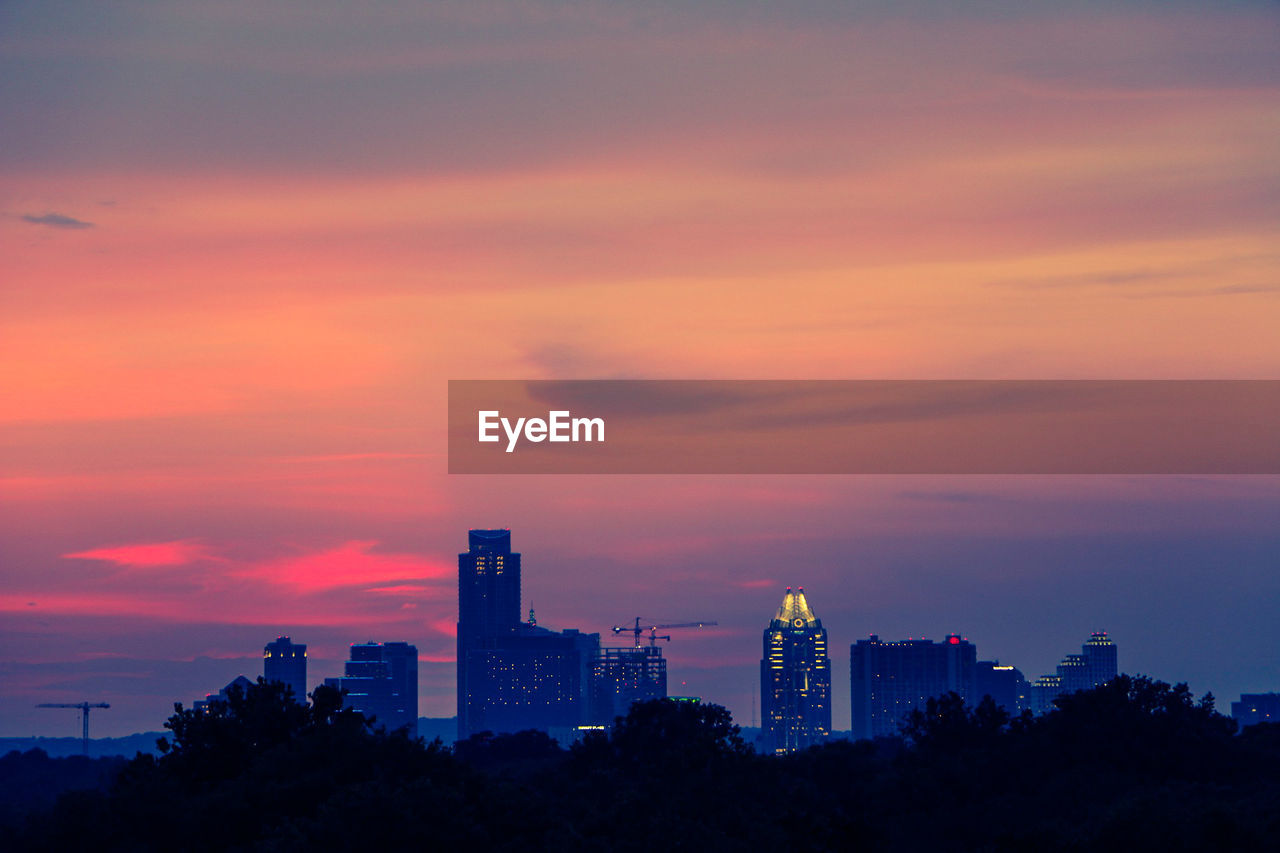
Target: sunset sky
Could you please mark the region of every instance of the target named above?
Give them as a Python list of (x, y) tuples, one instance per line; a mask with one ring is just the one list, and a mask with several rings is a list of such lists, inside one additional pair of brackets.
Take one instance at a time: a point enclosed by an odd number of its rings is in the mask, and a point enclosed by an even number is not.
[(456, 560), (469, 527), (510, 527), (539, 624), (599, 631), (641, 615), (666, 621), (718, 620), (716, 628), (672, 633), (670, 690), (724, 704), (750, 725), (763, 630), (788, 585), (801, 586), (832, 636), (836, 729), (848, 729), (848, 643), (872, 633), (894, 639), (960, 633), (1034, 680), (1098, 629), (1116, 638), (1121, 668), (1215, 692), (1223, 706), (1242, 692), (1280, 691), (1280, 477), (449, 476), (446, 472), (446, 380), (488, 378), (1280, 378), (1280, 10), (1274, 2), (740, 2), (127, 2), (107, 4), (16, 0), (0, 5), (0, 736), (79, 734), (76, 713), (34, 709), (35, 702), (106, 701), (95, 736), (157, 729), (173, 708), (261, 670), (261, 646), (281, 633), (311, 646), (310, 682), (338, 674), (350, 642), (407, 639), (421, 651), (420, 712), (453, 715)]

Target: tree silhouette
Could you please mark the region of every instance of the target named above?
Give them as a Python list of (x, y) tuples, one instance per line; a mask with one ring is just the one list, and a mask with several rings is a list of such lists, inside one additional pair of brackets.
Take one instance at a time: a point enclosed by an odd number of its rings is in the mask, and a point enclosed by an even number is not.
[[(471, 738), (452, 753), (441, 745), (370, 729), (361, 715), (342, 710), (340, 693), (318, 688), (309, 706), (297, 705), (279, 685), (255, 684), (197, 712), (176, 707), (162, 757), (140, 756), (124, 766), (110, 791), (72, 791), (5, 840), (8, 849), (285, 851), (339, 848), (385, 850), (461, 847), (497, 851), (559, 850), (628, 853), (660, 849), (710, 851), (797, 847), (815, 851), (964, 849), (1002, 851), (1272, 849), (1280, 789), (1280, 726), (1255, 726), (1234, 737), (1234, 725), (1186, 688), (1139, 677), (1122, 677), (1093, 690), (1062, 697), (1048, 715), (1013, 719), (988, 699), (971, 708), (954, 694), (936, 698), (906, 719), (900, 739), (829, 743), (782, 758), (756, 755), (746, 747), (728, 712), (719, 706), (663, 700), (636, 704), (608, 733), (594, 733), (566, 751), (540, 731)], [(9, 764), (41, 768), (34, 760)]]
[(749, 749), (741, 738), (740, 727), (733, 723), (731, 714), (721, 706), (707, 703), (659, 699), (633, 703), (626, 716), (617, 718), (609, 735), (595, 734), (585, 739), (578, 752), (600, 752), (623, 764), (676, 765), (683, 767), (704, 767), (717, 759), (748, 754)]
[(903, 737), (919, 748), (931, 750), (952, 750), (969, 747), (991, 745), (999, 736), (1007, 731), (1013, 718), (989, 696), (984, 696), (976, 707), (971, 706), (955, 691), (936, 697), (929, 698), (924, 709), (912, 709), (899, 728)]

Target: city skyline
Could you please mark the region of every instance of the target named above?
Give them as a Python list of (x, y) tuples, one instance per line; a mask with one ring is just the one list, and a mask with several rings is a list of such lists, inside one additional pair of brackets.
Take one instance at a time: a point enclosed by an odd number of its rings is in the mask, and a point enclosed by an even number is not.
[[(635, 633), (633, 646), (602, 647), (598, 635), (571, 629), (558, 632), (537, 626), (532, 607), (526, 620), (521, 618), (522, 553), (511, 550), (511, 529), (469, 529), (467, 551), (458, 554), (458, 650), (455, 686), (458, 740), (482, 732), (508, 733), (533, 728), (569, 743), (583, 727), (607, 726), (635, 700), (668, 697), (666, 666), (656, 634), (657, 629), (716, 625), (712, 622), (666, 625), (613, 626), (614, 634)], [(884, 642), (875, 634), (850, 646), (851, 730), (836, 729), (832, 717), (832, 669), (826, 631), (811, 609), (803, 590), (789, 588), (764, 634), (764, 655), (760, 661), (760, 747), (777, 755), (823, 742), (833, 732), (847, 731), (855, 738), (893, 736), (909, 711), (923, 707), (926, 699), (953, 692), (972, 705), (989, 695), (1014, 716), (1026, 709), (1037, 715), (1050, 711), (1057, 696), (1098, 687), (1119, 674), (1116, 645), (1105, 631), (1093, 631), (1078, 653), (1067, 653), (1055, 671), (1029, 682), (1015, 666), (978, 658), (975, 644), (955, 633), (936, 643), (923, 637)], [(316, 682), (345, 691), (345, 705), (374, 718), (378, 727), (418, 729), (418, 651), (410, 642), (353, 643), (342, 675)], [(307, 647), (281, 635), (264, 647), (261, 677), (286, 684), (299, 696), (297, 685), (307, 683)], [(241, 673), (221, 690), (191, 704), (198, 710), (237, 684), (243, 689), (253, 680)], [(643, 631), (650, 630), (649, 647), (642, 646)], [(716, 704), (715, 697), (697, 697)]]
[[(752, 697), (749, 711), (730, 697), (746, 695), (748, 689), (745, 683), (735, 683), (724, 678), (718, 683), (709, 678), (701, 683), (709, 688), (705, 690), (696, 689), (699, 682), (690, 687), (688, 674), (706, 676), (707, 669), (714, 669), (714, 660), (711, 667), (706, 667), (706, 657), (698, 658), (698, 664), (690, 665), (681, 653), (686, 644), (698, 635), (694, 633), (680, 636), (680, 646), (670, 659), (676, 674), (672, 683), (679, 688), (667, 691), (673, 695), (691, 694), (700, 695), (704, 700), (724, 705), (729, 708), (740, 725), (765, 725), (763, 691), (756, 692), (756, 688), (749, 688)], [(511, 574), (514, 579), (514, 593), (505, 597), (499, 595), (498, 609), (493, 616), (495, 623), (507, 620), (513, 614), (522, 614), (520, 592), (522, 583), (521, 574), (521, 554), (510, 551), (511, 532), (509, 528), (494, 530), (473, 529), (469, 531), (472, 549), (476, 549), (478, 541), (482, 553), (487, 553), (488, 562), (498, 565), (497, 560), (504, 559), (512, 566)], [(837, 653), (841, 645), (838, 641), (829, 647), (832, 667), (837, 676), (834, 680), (831, 693), (834, 718), (833, 731), (845, 731), (851, 712), (849, 703), (853, 700), (847, 679), (838, 675), (842, 672), (847, 673), (850, 659)], [(306, 676), (309, 684), (308, 691), (322, 681), (336, 685), (341, 682), (344, 668), (340, 660), (313, 660), (306, 654), (307, 644), (289, 644), (289, 636), (280, 636), (264, 650), (263, 664), (270, 664), (272, 649), (287, 644), (300, 651), (303, 660), (313, 663)], [(421, 715), (432, 717), (446, 717), (450, 715), (443, 707), (454, 698), (456, 681), (446, 685), (442, 684), (438, 672), (434, 688), (420, 689), (417, 697), (422, 706)], [(1054, 665), (1046, 665), (1042, 670), (1048, 674), (1037, 677), (1033, 674), (1024, 686), (1030, 699), (1021, 707), (1028, 707), (1038, 713), (1044, 711), (1051, 699), (1051, 690), (1038, 690), (1041, 684), (1052, 689)], [(1065, 658), (1058, 656), (1056, 684), (1061, 681), (1065, 666), (1069, 672), (1079, 668), (1081, 674), (1074, 678), (1067, 676), (1069, 689), (1080, 689), (1098, 682), (1096, 678), (1091, 680), (1085, 677), (1087, 668), (1089, 674), (1094, 669), (1085, 665), (1085, 657), (1078, 654), (1067, 654)], [(1000, 669), (1012, 669), (1019, 667), (1033, 673), (1040, 670), (1023, 660), (1017, 647), (1007, 648), (995, 654), (984, 644), (981, 655), (997, 658), (1007, 664)], [(1092, 645), (1099, 644), (1111, 647), (1110, 658), (1111, 671), (1115, 671), (1115, 653), (1106, 631), (1094, 631), (1083, 649), (1087, 656)], [(147, 729), (147, 724), (136, 725), (127, 731), (121, 731), (122, 727), (106, 725), (110, 717), (95, 718), (95, 725), (108, 729), (102, 736), (117, 736)], [(1140, 667), (1126, 666), (1119, 670), (1132, 674), (1146, 674), (1172, 681), (1185, 680), (1172, 673), (1145, 670)], [(1215, 692), (1225, 712), (1228, 701), (1238, 694), (1221, 693), (1192, 682), (1192, 688), (1202, 692)], [(898, 638), (893, 644), (904, 641), (921, 645), (927, 641), (927, 633)], [(460, 571), (474, 559), (478, 552), (474, 551), (457, 554)], [(212, 684), (205, 683), (196, 695), (213, 696), (216, 685), (224, 682), (216, 679)], [(514, 624), (522, 629), (550, 633), (541, 628), (531, 629), (528, 622), (522, 615), (518, 615)], [(190, 694), (167, 697), (165, 703), (167, 709), (173, 701), (188, 702), (193, 698)], [(730, 637), (741, 637), (744, 632), (736, 630), (721, 630), (721, 642)], [(228, 658), (226, 663), (220, 665), (219, 672), (230, 672), (236, 658)], [(1241, 690), (1241, 694), (1266, 692), (1270, 685)], [(416, 657), (419, 666), (440, 663), (425, 656)], [(62, 724), (54, 723), (52, 727), (46, 726), (45, 735), (56, 735)], [(34, 732), (19, 730), (7, 732), (2, 736), (24, 736)], [(737, 672), (741, 676), (745, 667), (723, 667), (724, 670)], [(837, 636), (848, 633), (848, 626), (837, 626)], [(959, 635), (947, 634), (944, 641), (959, 641)], [(370, 644), (353, 643), (349, 647), (353, 652), (359, 647)], [(457, 590), (461, 593), (464, 587), (459, 574)], [(106, 698), (115, 694), (104, 693), (97, 696), (86, 698)], [(760, 678), (759, 668), (747, 678)], [(973, 647), (966, 638), (962, 644), (971, 651)], [(515, 727), (515, 723), (499, 727), (507, 730)], [(876, 732), (883, 734), (894, 728), (893, 724), (887, 729)], [(972, 688), (958, 690), (965, 696)], [(36, 720), (45, 721), (52, 718), (36, 716)], [(576, 620), (571, 614), (567, 620), (573, 624)], [(857, 640), (856, 645), (865, 645), (866, 640)], [(981, 661), (979, 665), (990, 665), (992, 661)], [(835, 606), (839, 601), (829, 601), (824, 603)], [(246, 670), (238, 670), (235, 675), (244, 675)], [(855, 737), (860, 731), (855, 723), (854, 728)], [(154, 685), (154, 689), (163, 690), (163, 685)], [(870, 634), (873, 641), (878, 639), (875, 634)], [(533, 619), (532, 608), (527, 617)], [(556, 624), (557, 629), (562, 628), (565, 624)], [(349, 662), (344, 666), (348, 669), (353, 665)], [(787, 596), (790, 601), (791, 592), (788, 588)], [(668, 660), (663, 660), (664, 671)], [(757, 668), (762, 664), (757, 658)], [(496, 547), (485, 542), (497, 543)], [(456, 657), (450, 664), (456, 665)], [(583, 717), (582, 722), (591, 722)], [(342, 648), (347, 648), (346, 640)]]
[[(521, 614), (521, 553), (514, 553), (510, 551), (511, 529), (504, 528), (495, 530), (471, 529), (469, 533), (472, 548), (481, 548), (480, 552), (474, 551), (458, 554), (459, 570), (474, 560), (477, 553), (486, 553), (489, 562), (498, 565), (497, 560), (504, 559), (514, 568), (510, 573), (514, 579), (514, 595), (499, 596), (498, 609), (493, 617), (495, 623), (504, 621), (513, 614)], [(709, 691), (703, 691), (702, 699), (729, 707), (739, 725), (751, 725), (755, 716), (759, 714), (758, 725), (765, 726), (764, 714), (763, 689), (757, 695), (756, 688), (751, 688), (751, 710), (747, 712), (725, 696), (732, 696), (735, 690), (740, 696), (747, 691), (743, 684), (729, 684), (727, 692), (721, 682), (718, 694), (716, 685)], [(850, 693), (847, 678), (836, 677), (832, 686), (832, 704), (835, 709), (833, 731), (846, 731), (844, 723), (848, 721), (851, 713), (849, 703), (853, 698)], [(440, 710), (445, 702), (453, 699), (455, 694), (456, 681), (446, 686), (425, 692), (419, 690), (419, 701), (426, 700), (423, 706), (422, 716), (443, 717), (451, 716), (446, 712), (441, 714)], [(1040, 713), (1049, 705), (1051, 690), (1037, 690), (1042, 683), (1051, 688), (1046, 679), (1054, 680), (1053, 666), (1045, 666), (1044, 671), (1050, 674), (1038, 677), (1034, 676), (1024, 685), (1030, 699), (1024, 706)], [(340, 660), (332, 661), (320, 659), (317, 666), (310, 669), (306, 677), (311, 685), (308, 690), (322, 682), (338, 685), (341, 681), (344, 667)], [(1082, 675), (1073, 679), (1068, 675), (1070, 689), (1080, 689), (1096, 682), (1085, 677), (1086, 672), (1085, 657), (1078, 654), (1067, 654), (1065, 658), (1059, 658), (1056, 668), (1058, 673), (1057, 679), (1061, 682), (1064, 666), (1072, 670), (1079, 668)], [(1111, 671), (1115, 671), (1115, 653), (1106, 631), (1095, 631), (1082, 650), (1087, 654), (1092, 646), (1099, 643), (1110, 648)], [(1007, 665), (1001, 669), (1013, 669), (1015, 665), (1035, 672), (1035, 668), (1021, 660), (1017, 647), (995, 655)], [(840, 655), (835, 651), (841, 647), (838, 643), (828, 647), (832, 668), (837, 674), (848, 671), (849, 658)], [(699, 666), (689, 666), (687, 661), (681, 661), (681, 653), (677, 650), (671, 661), (677, 674), (699, 673)], [(1170, 673), (1149, 672), (1140, 668), (1121, 667), (1120, 671), (1135, 674), (1143, 674), (1165, 678), (1170, 681), (1184, 680)], [(691, 689), (687, 678), (672, 682), (680, 687), (669, 691), (672, 695), (691, 694), (698, 694), (699, 690)], [(269, 663), (272, 649), (287, 643), (291, 639), (287, 636), (280, 636), (272, 643), (267, 644), (263, 664)], [(927, 643), (927, 634), (913, 635), (891, 642), (895, 645), (904, 641), (910, 644), (922, 645)], [(109, 735), (128, 734), (145, 729), (144, 725), (129, 731), (118, 731), (119, 727), (110, 728)], [(301, 652), (304, 661), (311, 661), (306, 655), (307, 644), (290, 644)], [(514, 624), (523, 629), (529, 630), (529, 622), (524, 618), (518, 616)], [(175, 695), (166, 704), (166, 708), (173, 701), (189, 702), (191, 696)], [(428, 665), (439, 663), (425, 656), (415, 658), (420, 666), (424, 663)], [(945, 646), (945, 642), (960, 642), (959, 635), (948, 634), (940, 645)], [(742, 631), (721, 631), (721, 637), (740, 637)], [(1227, 706), (1226, 702), (1230, 697), (1226, 694), (1217, 694), (1225, 712)], [(370, 643), (365, 644), (353, 643), (349, 647), (353, 652), (358, 648), (371, 645), (382, 645)], [(1244, 691), (1240, 693), (1251, 693), (1266, 692), (1267, 686)], [(23, 731), (6, 732), (6, 736), (20, 736), (32, 733)], [(757, 669), (751, 676), (759, 680), (761, 662), (757, 658)], [(209, 692), (199, 695), (214, 696), (214, 685), (205, 685)], [(227, 669), (236, 658), (228, 658), (228, 662), (219, 671), (231, 671)], [(681, 636), (681, 646), (697, 634)], [(965, 639), (962, 646), (971, 650), (970, 657), (974, 656), (972, 652), (973, 646)], [(464, 587), (459, 574), (457, 590), (461, 593)], [(972, 692), (972, 688), (960, 688), (959, 692), (963, 695)], [(107, 719), (95, 719), (95, 725), (102, 726)], [(982, 651), (983, 655), (992, 656), (991, 651), (984, 646)], [(1200, 687), (1198, 692), (1215, 692), (1208, 688)], [(865, 645), (866, 639), (856, 641), (856, 646)], [(873, 643), (879, 639), (875, 634), (870, 634)], [(787, 601), (791, 600), (791, 590), (787, 589)], [(992, 661), (981, 661), (979, 665), (990, 665)], [(886, 733), (895, 727), (891, 726), (878, 734)], [(531, 629), (549, 634), (543, 628)], [(855, 737), (859, 731), (855, 723), (854, 730)], [(514, 726), (505, 726), (503, 730), (510, 730)], [(353, 664), (349, 662), (345, 666), (348, 670)], [(487, 542), (497, 543), (496, 547), (492, 545), (486, 545)], [(333, 672), (335, 676), (327, 677), (328, 672)], [(713, 684), (709, 678), (704, 684)], [(442, 695), (442, 691), (448, 691), (448, 696)], [(237, 675), (244, 675), (244, 671), (240, 670)], [(390, 645), (404, 645), (404, 643), (393, 643)], [(1197, 690), (1197, 686), (1192, 682), (1192, 688)], [(528, 615), (533, 618), (532, 608)], [(759, 712), (755, 705), (760, 702)], [(1088, 672), (1093, 673), (1093, 668), (1089, 667)], [(630, 645), (621, 647), (629, 650)], [(582, 722), (589, 722), (584, 716)], [(972, 681), (973, 675), (966, 676)], [(565, 626), (557, 624), (557, 629)], [(450, 662), (455, 665), (456, 658)], [(832, 601), (833, 606), (839, 602)], [(663, 660), (664, 669), (667, 662)], [(738, 672), (743, 667), (737, 667)], [(788, 605), (784, 602), (784, 608)], [(701, 674), (705, 675), (705, 669)]]
[[(11, 0), (0, 7), (0, 540), (0, 735), (75, 733), (75, 713), (35, 709), (38, 703), (110, 702), (93, 724), (104, 736), (153, 729), (172, 709), (259, 667), (262, 644), (282, 634), (306, 643), (312, 674), (340, 677), (352, 642), (407, 640), (419, 649), (420, 711), (432, 717), (454, 713), (458, 530), (511, 527), (528, 556), (522, 598), (543, 625), (601, 634), (642, 614), (660, 623), (714, 619), (718, 626), (675, 636), (667, 651), (669, 692), (715, 697), (746, 723), (757, 708), (760, 625), (788, 584), (804, 584), (825, 624), (837, 675), (857, 639), (960, 635), (1034, 681), (1092, 631), (1107, 630), (1124, 646), (1124, 666), (1227, 698), (1280, 687), (1280, 580), (1280, 477), (451, 476), (446, 472), (449, 379), (1274, 379), (1280, 376), (1279, 60), (1275, 3), (989, 2), (795, 0), (786, 4), (386, 0), (358, 10), (340, 0), (80, 4)], [(849, 719), (849, 690), (835, 677), (833, 719)]]
[[(469, 551), (458, 554), (459, 628), (459, 648), (456, 689), (458, 741), (479, 734), (510, 734), (528, 729), (540, 730), (565, 743), (576, 741), (585, 729), (609, 729), (615, 718), (625, 716), (632, 702), (668, 698), (665, 660), (658, 642), (671, 640), (658, 629), (702, 627), (716, 623), (656, 625), (613, 626), (614, 634), (633, 633), (633, 646), (601, 647), (598, 636), (569, 629), (559, 633), (538, 628), (532, 608), (526, 621), (509, 618), (519, 610), (521, 553), (512, 551), (510, 530), (469, 529)], [(924, 638), (883, 642), (874, 634), (850, 647), (852, 729), (836, 730), (831, 715), (832, 671), (825, 629), (808, 604), (803, 588), (789, 588), (765, 631), (760, 673), (761, 713), (757, 747), (767, 754), (784, 754), (823, 743), (836, 732), (858, 738), (896, 736), (910, 711), (923, 708), (926, 700), (954, 692), (972, 706), (989, 697), (1014, 717), (1026, 710), (1038, 715), (1049, 712), (1058, 696), (1098, 687), (1118, 675), (1116, 645), (1105, 632), (1092, 632), (1079, 654), (1068, 653), (1053, 673), (1029, 683), (1014, 666), (977, 660), (976, 647), (954, 633), (937, 643)], [(417, 650), (411, 643), (370, 641), (352, 644), (342, 677), (326, 677), (318, 685), (343, 691), (343, 705), (369, 717), (374, 727), (417, 733)], [(262, 679), (280, 683), (307, 702), (306, 646), (282, 635), (264, 647)], [(223, 688), (191, 704), (198, 711), (215, 699), (225, 701), (232, 687), (245, 691), (254, 680), (241, 673)], [(539, 706), (564, 702), (560, 682), (567, 678), (572, 707), (560, 711)]]

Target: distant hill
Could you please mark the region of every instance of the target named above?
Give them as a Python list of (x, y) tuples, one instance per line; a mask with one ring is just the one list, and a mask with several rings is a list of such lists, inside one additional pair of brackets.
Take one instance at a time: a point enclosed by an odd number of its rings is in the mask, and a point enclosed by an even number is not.
[(457, 716), (446, 718), (439, 718), (419, 717), (418, 722), (418, 735), (429, 743), (438, 737), (446, 746), (450, 746), (457, 740)]
[[(138, 752), (157, 754), (156, 741), (166, 732), (144, 732), (117, 738), (91, 738), (89, 742), (89, 758), (120, 756), (131, 758)], [(82, 739), (75, 737), (27, 737), (23, 738), (0, 738), (0, 757), (14, 750), (25, 752), (34, 749), (40, 749), (54, 758), (82, 755)]]

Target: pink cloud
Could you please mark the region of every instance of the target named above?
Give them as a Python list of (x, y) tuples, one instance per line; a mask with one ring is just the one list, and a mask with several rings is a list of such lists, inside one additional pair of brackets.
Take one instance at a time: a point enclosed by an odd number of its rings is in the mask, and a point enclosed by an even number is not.
[(432, 587), (420, 584), (399, 584), (387, 586), (373, 587), (364, 591), (371, 593), (386, 595), (411, 596), (427, 593), (433, 591)]
[[(446, 578), (453, 573), (452, 567), (413, 554), (372, 552), (379, 542), (373, 540), (351, 540), (329, 550), (262, 562), (236, 571), (237, 575), (289, 587), (299, 592), (312, 593), (347, 587), (375, 584), (383, 585), (393, 581)], [(388, 594), (393, 590), (402, 593), (403, 589), (381, 586), (379, 590)]]
[(194, 540), (179, 540), (167, 542), (134, 544), (99, 548), (61, 555), (65, 558), (106, 561), (130, 568), (150, 568), (183, 565), (214, 558), (207, 547)]
[(428, 626), (432, 629), (442, 634), (449, 636), (456, 636), (457, 630), (457, 623), (451, 619), (442, 618), (431, 621)]
[(456, 655), (438, 654), (419, 654), (418, 658), (420, 662), (437, 663), (452, 663), (456, 662)]
[(760, 589), (773, 587), (777, 586), (777, 581), (770, 579), (756, 579), (752, 580), (745, 580), (734, 582), (734, 586), (744, 589)]

